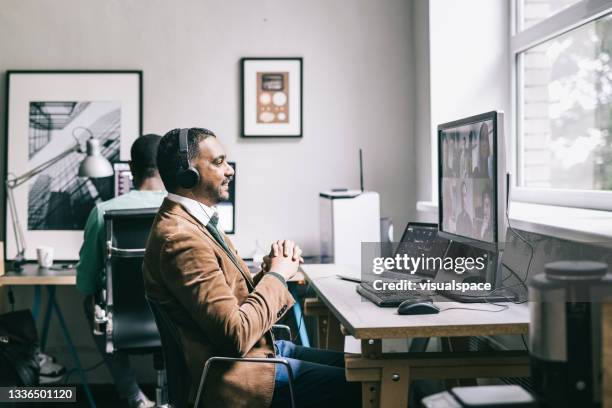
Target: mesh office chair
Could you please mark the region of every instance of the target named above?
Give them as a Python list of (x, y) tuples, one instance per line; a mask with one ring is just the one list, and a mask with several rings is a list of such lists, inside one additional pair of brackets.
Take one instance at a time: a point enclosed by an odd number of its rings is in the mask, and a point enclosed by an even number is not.
[(156, 404), (163, 407), (166, 403), (166, 393), (165, 388), (166, 378), (161, 346), (161, 341), (155, 320), (145, 298), (142, 265), (146, 244), (152, 223), (158, 208), (144, 209), (116, 210), (106, 212), (104, 216), (105, 221), (107, 244), (106, 271), (106, 292), (103, 301), (107, 353), (122, 351), (132, 354), (153, 354), (154, 365), (157, 375)]
[[(147, 297), (150, 306), (158, 326), (161, 337), (162, 345), (168, 376), (168, 395), (170, 404), (176, 408), (187, 408), (189, 392), (192, 381), (182, 350), (181, 340), (176, 327), (159, 302), (151, 298)], [(198, 408), (204, 390), (209, 370), (213, 364), (235, 363), (246, 362), (266, 364), (278, 364), (283, 365), (287, 368), (289, 379), (289, 387), (291, 403), (291, 407), (295, 408), (295, 401), (293, 389), (293, 372), (287, 360), (280, 358), (246, 358), (212, 357), (207, 360), (204, 366), (196, 396), (194, 407)], [(288, 326), (282, 325), (273, 325), (273, 331), (277, 339), (291, 340), (291, 332)]]

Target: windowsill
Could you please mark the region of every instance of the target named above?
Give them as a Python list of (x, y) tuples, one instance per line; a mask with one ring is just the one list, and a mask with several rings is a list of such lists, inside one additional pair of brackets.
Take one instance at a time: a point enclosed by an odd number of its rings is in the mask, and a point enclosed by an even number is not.
[[(537, 233), (578, 242), (603, 243), (612, 243), (612, 212), (595, 210), (545, 205), (521, 202), (511, 202), (509, 215), (511, 226), (520, 230)], [(422, 212), (437, 213), (438, 209), (437, 202), (417, 202), (417, 210)]]

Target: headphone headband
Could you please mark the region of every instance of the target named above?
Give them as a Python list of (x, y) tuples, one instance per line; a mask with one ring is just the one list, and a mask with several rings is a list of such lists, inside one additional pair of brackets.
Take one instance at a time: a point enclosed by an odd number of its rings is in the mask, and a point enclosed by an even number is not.
[(189, 128), (181, 128), (179, 131), (179, 153), (180, 157), (179, 170), (177, 174), (177, 180), (179, 185), (184, 188), (190, 189), (196, 186), (199, 181), (199, 174), (197, 170), (190, 165), (188, 151), (189, 147), (188, 138)]
[(189, 129), (187, 128), (181, 128), (179, 132), (179, 152), (181, 153), (185, 153), (185, 155), (188, 151), (188, 135)]

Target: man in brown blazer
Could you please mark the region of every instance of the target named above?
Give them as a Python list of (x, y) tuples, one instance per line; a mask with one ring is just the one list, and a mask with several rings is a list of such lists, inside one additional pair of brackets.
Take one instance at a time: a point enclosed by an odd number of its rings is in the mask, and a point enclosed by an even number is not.
[[(146, 294), (159, 302), (177, 326), (192, 380), (192, 399), (205, 362), (212, 356), (236, 356), (266, 358), (285, 357), (291, 365), (294, 376), (295, 393), (298, 406), (315, 406), (319, 408), (330, 406), (361, 406), (360, 384), (345, 381), (342, 353), (305, 348), (286, 341), (275, 341), (270, 330), (295, 302), (287, 288), (287, 281), (296, 273), (301, 259), (301, 249), (291, 241), (278, 241), (274, 244), (261, 272), (253, 277), (227, 236), (216, 228), (218, 218), (214, 206), (229, 197), (228, 186), (234, 171), (228, 164), (223, 148), (211, 131), (200, 128), (172, 130), (163, 137), (158, 148), (157, 162), (160, 175), (169, 194), (161, 206), (152, 228), (143, 265)], [(289, 396), (286, 370), (273, 364), (236, 363), (216, 367), (206, 385), (202, 400), (206, 407), (275, 407), (288, 406)]]

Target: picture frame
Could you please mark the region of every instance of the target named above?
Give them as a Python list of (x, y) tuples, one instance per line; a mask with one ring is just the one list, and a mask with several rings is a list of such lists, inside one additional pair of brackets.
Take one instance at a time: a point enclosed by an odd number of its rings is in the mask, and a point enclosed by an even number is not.
[(218, 228), (228, 235), (233, 235), (236, 231), (236, 162), (228, 161), (228, 163), (234, 171), (234, 176), (228, 185), (229, 193), (229, 197), (228, 199), (217, 204), (217, 212), (219, 215), (219, 223)]
[(246, 57), (241, 59), (241, 102), (242, 136), (247, 138), (251, 137), (268, 138), (301, 138), (303, 133), (303, 95), (303, 61), (301, 57), (274, 58), (264, 58)]
[[(5, 179), (22, 176), (76, 144), (83, 146), (89, 136), (99, 139), (102, 155), (111, 162), (129, 160), (131, 143), (142, 134), (142, 70), (66, 70), (60, 71), (14, 70), (7, 72), (6, 80)], [(113, 197), (113, 178), (87, 179), (78, 177), (78, 167), (85, 153), (74, 151), (12, 190), (17, 214), (27, 245), (25, 260), (35, 260), (37, 246), (52, 246), (55, 260), (71, 261), (78, 260), (78, 255), (83, 239), (83, 228), (90, 212), (97, 202)], [(11, 214), (7, 211), (8, 204), (4, 210), (5, 230), (5, 259), (12, 260), (17, 254)]]

